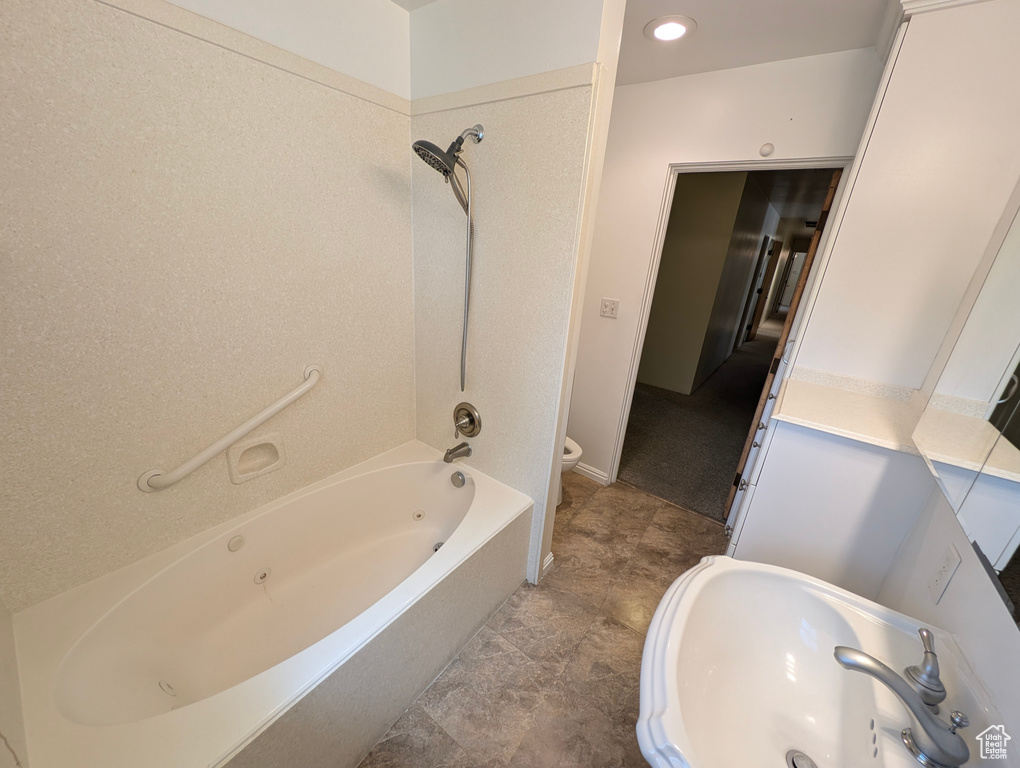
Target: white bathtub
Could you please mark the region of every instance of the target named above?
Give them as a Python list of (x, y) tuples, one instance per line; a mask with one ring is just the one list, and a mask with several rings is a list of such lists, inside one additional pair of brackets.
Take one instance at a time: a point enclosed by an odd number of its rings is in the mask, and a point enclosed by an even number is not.
[[(353, 656), (532, 506), (530, 499), (459, 462), (445, 465), (433, 448), (411, 442), (107, 576), (18, 614), (14, 620), (31, 768), (205, 767), (223, 764), (299, 698)], [(353, 762), (408, 703), (398, 698), (380, 709), (379, 722), (359, 723), (348, 762)], [(448, 659), (486, 615), (457, 617), (464, 627), (444, 633), (458, 647), (442, 648), (435, 659)], [(493, 594), (464, 602), (483, 614), (494, 609), (516, 577), (510, 572)], [(394, 658), (379, 672), (381, 685), (401, 664)], [(523, 575), (526, 551), (509, 570)], [(459, 470), (467, 484), (456, 488), (450, 478)], [(420, 640), (435, 645), (436, 636)]]

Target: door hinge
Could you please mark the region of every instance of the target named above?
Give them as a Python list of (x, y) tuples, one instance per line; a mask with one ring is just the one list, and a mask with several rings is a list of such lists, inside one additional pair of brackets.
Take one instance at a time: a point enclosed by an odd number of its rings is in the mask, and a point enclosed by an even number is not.
[(738, 487), (738, 492), (742, 492), (743, 491), (747, 488), (749, 484), (747, 480), (746, 479), (744, 480), (740, 480)]
[(741, 481), (741, 473), (737, 472), (735, 475), (733, 482), (733, 486), (739, 486), (739, 485)]
[(731, 538), (733, 533), (733, 529), (731, 525), (726, 525), (724, 529), (724, 534), (727, 538)]

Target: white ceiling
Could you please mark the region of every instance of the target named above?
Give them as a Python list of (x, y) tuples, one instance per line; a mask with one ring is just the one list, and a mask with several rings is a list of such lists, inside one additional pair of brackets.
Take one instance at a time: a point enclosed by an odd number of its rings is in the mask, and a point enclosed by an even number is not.
[[(846, 50), (876, 46), (890, 0), (627, 0), (617, 80), (617, 85), (626, 85), (697, 73)], [(643, 26), (656, 17), (676, 14), (688, 16), (697, 22), (699, 28), (693, 35), (672, 43), (652, 41), (643, 35)]]

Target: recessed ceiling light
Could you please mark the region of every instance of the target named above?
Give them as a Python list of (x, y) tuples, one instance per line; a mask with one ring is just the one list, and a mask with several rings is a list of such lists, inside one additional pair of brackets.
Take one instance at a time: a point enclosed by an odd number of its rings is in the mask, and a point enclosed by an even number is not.
[(697, 31), (697, 23), (689, 17), (678, 15), (671, 15), (657, 18), (648, 23), (644, 28), (645, 37), (657, 41), (673, 41)]

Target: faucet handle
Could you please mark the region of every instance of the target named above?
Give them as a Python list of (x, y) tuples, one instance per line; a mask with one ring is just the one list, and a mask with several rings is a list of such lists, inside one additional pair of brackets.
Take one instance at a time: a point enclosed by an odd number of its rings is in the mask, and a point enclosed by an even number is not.
[(937, 655), (934, 651), (934, 635), (930, 629), (922, 627), (917, 631), (924, 648), (924, 654), (921, 664), (908, 667), (904, 671), (907, 680), (933, 713), (938, 713), (938, 706), (946, 697), (946, 690), (941, 680), (939, 663)]
[(468, 438), (477, 436), (481, 429), (481, 421), (480, 416), (476, 408), (471, 404), (466, 402), (462, 402), (455, 407), (453, 417), (455, 428), (455, 439), (459, 439), (462, 435)]
[(967, 728), (970, 724), (969, 718), (961, 711), (955, 710), (951, 712), (951, 725), (950, 730), (952, 733), (956, 733), (957, 728)]

